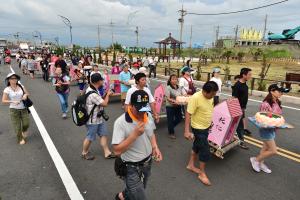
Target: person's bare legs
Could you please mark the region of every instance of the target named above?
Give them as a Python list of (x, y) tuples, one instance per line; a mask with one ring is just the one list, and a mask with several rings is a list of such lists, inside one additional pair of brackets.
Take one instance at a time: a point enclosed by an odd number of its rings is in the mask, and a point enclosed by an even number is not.
[(195, 166), (195, 162), (197, 158), (197, 155), (192, 149), (190, 159), (188, 164), (186, 168), (191, 171), (198, 174), (200, 173), (200, 169), (196, 167)]
[(89, 150), (89, 148), (92, 142), (90, 140), (86, 139), (85, 138), (83, 142), (83, 146), (82, 155), (83, 155), (87, 154)]
[(108, 146), (107, 137), (108, 136), (104, 136), (100, 137), (100, 141), (99, 139), (100, 144), (103, 149), (105, 158), (111, 154), (111, 152)]
[(260, 153), (256, 158), (257, 161), (261, 163), (262, 162), (267, 158), (272, 156), (276, 154), (277, 154), (277, 148), (276, 144), (274, 140), (269, 140), (271, 141), (264, 141), (264, 145)]
[(198, 177), (202, 183), (208, 186), (212, 185), (211, 184), (211, 183), (207, 176), (205, 172), (205, 167), (206, 163), (202, 162), (200, 162), (200, 171)]

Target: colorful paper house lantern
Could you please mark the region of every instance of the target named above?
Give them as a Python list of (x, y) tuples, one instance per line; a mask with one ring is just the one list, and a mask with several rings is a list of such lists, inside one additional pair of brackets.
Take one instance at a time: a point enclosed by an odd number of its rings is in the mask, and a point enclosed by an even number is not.
[(225, 101), (219, 104), (214, 108), (213, 115), (213, 124), (209, 132), (208, 140), (213, 143), (219, 146), (220, 147), (226, 146), (228, 144), (232, 141), (237, 128), (238, 124), (241, 119), (242, 115), (242, 111), (239, 102), (237, 98), (233, 98)]

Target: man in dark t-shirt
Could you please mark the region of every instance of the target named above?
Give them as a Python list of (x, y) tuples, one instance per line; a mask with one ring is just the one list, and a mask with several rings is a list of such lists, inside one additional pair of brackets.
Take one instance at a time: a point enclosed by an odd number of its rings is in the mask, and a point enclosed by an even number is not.
[(240, 74), (240, 78), (235, 84), (232, 88), (232, 96), (238, 98), (243, 114), (242, 118), (239, 123), (237, 129), (237, 133), (240, 140), (240, 147), (244, 149), (248, 149), (248, 146), (245, 144), (244, 139), (244, 134), (245, 132), (244, 127), (243, 120), (245, 117), (245, 111), (247, 106), (248, 100), (248, 90), (247, 81), (249, 81), (251, 79), (252, 75), (251, 69), (247, 68), (242, 68)]

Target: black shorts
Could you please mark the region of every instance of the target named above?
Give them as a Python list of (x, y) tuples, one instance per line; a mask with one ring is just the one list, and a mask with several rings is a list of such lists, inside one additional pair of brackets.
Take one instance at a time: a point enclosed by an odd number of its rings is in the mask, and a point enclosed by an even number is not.
[(208, 140), (207, 140), (209, 132), (209, 128), (207, 129), (196, 129), (192, 128), (192, 131), (195, 137), (193, 144), (192, 150), (199, 156), (199, 161), (203, 162), (207, 162), (210, 158), (210, 153)]
[(29, 70), (29, 73), (34, 74), (34, 70)]

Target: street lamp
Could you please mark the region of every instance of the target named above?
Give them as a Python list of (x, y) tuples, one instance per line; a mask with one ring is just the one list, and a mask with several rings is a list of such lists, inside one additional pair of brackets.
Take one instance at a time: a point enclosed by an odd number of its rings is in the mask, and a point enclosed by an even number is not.
[(38, 31), (34, 31), (33, 34), (34, 39), (35, 38), (39, 38), (40, 39), (40, 43), (42, 46), (42, 36), (40, 32)]
[(62, 21), (66, 24), (65, 25), (69, 27), (70, 31), (70, 38), (71, 46), (73, 49), (72, 36), (72, 27), (71, 23), (69, 19), (63, 16), (59, 15), (57, 16), (61, 17)]

